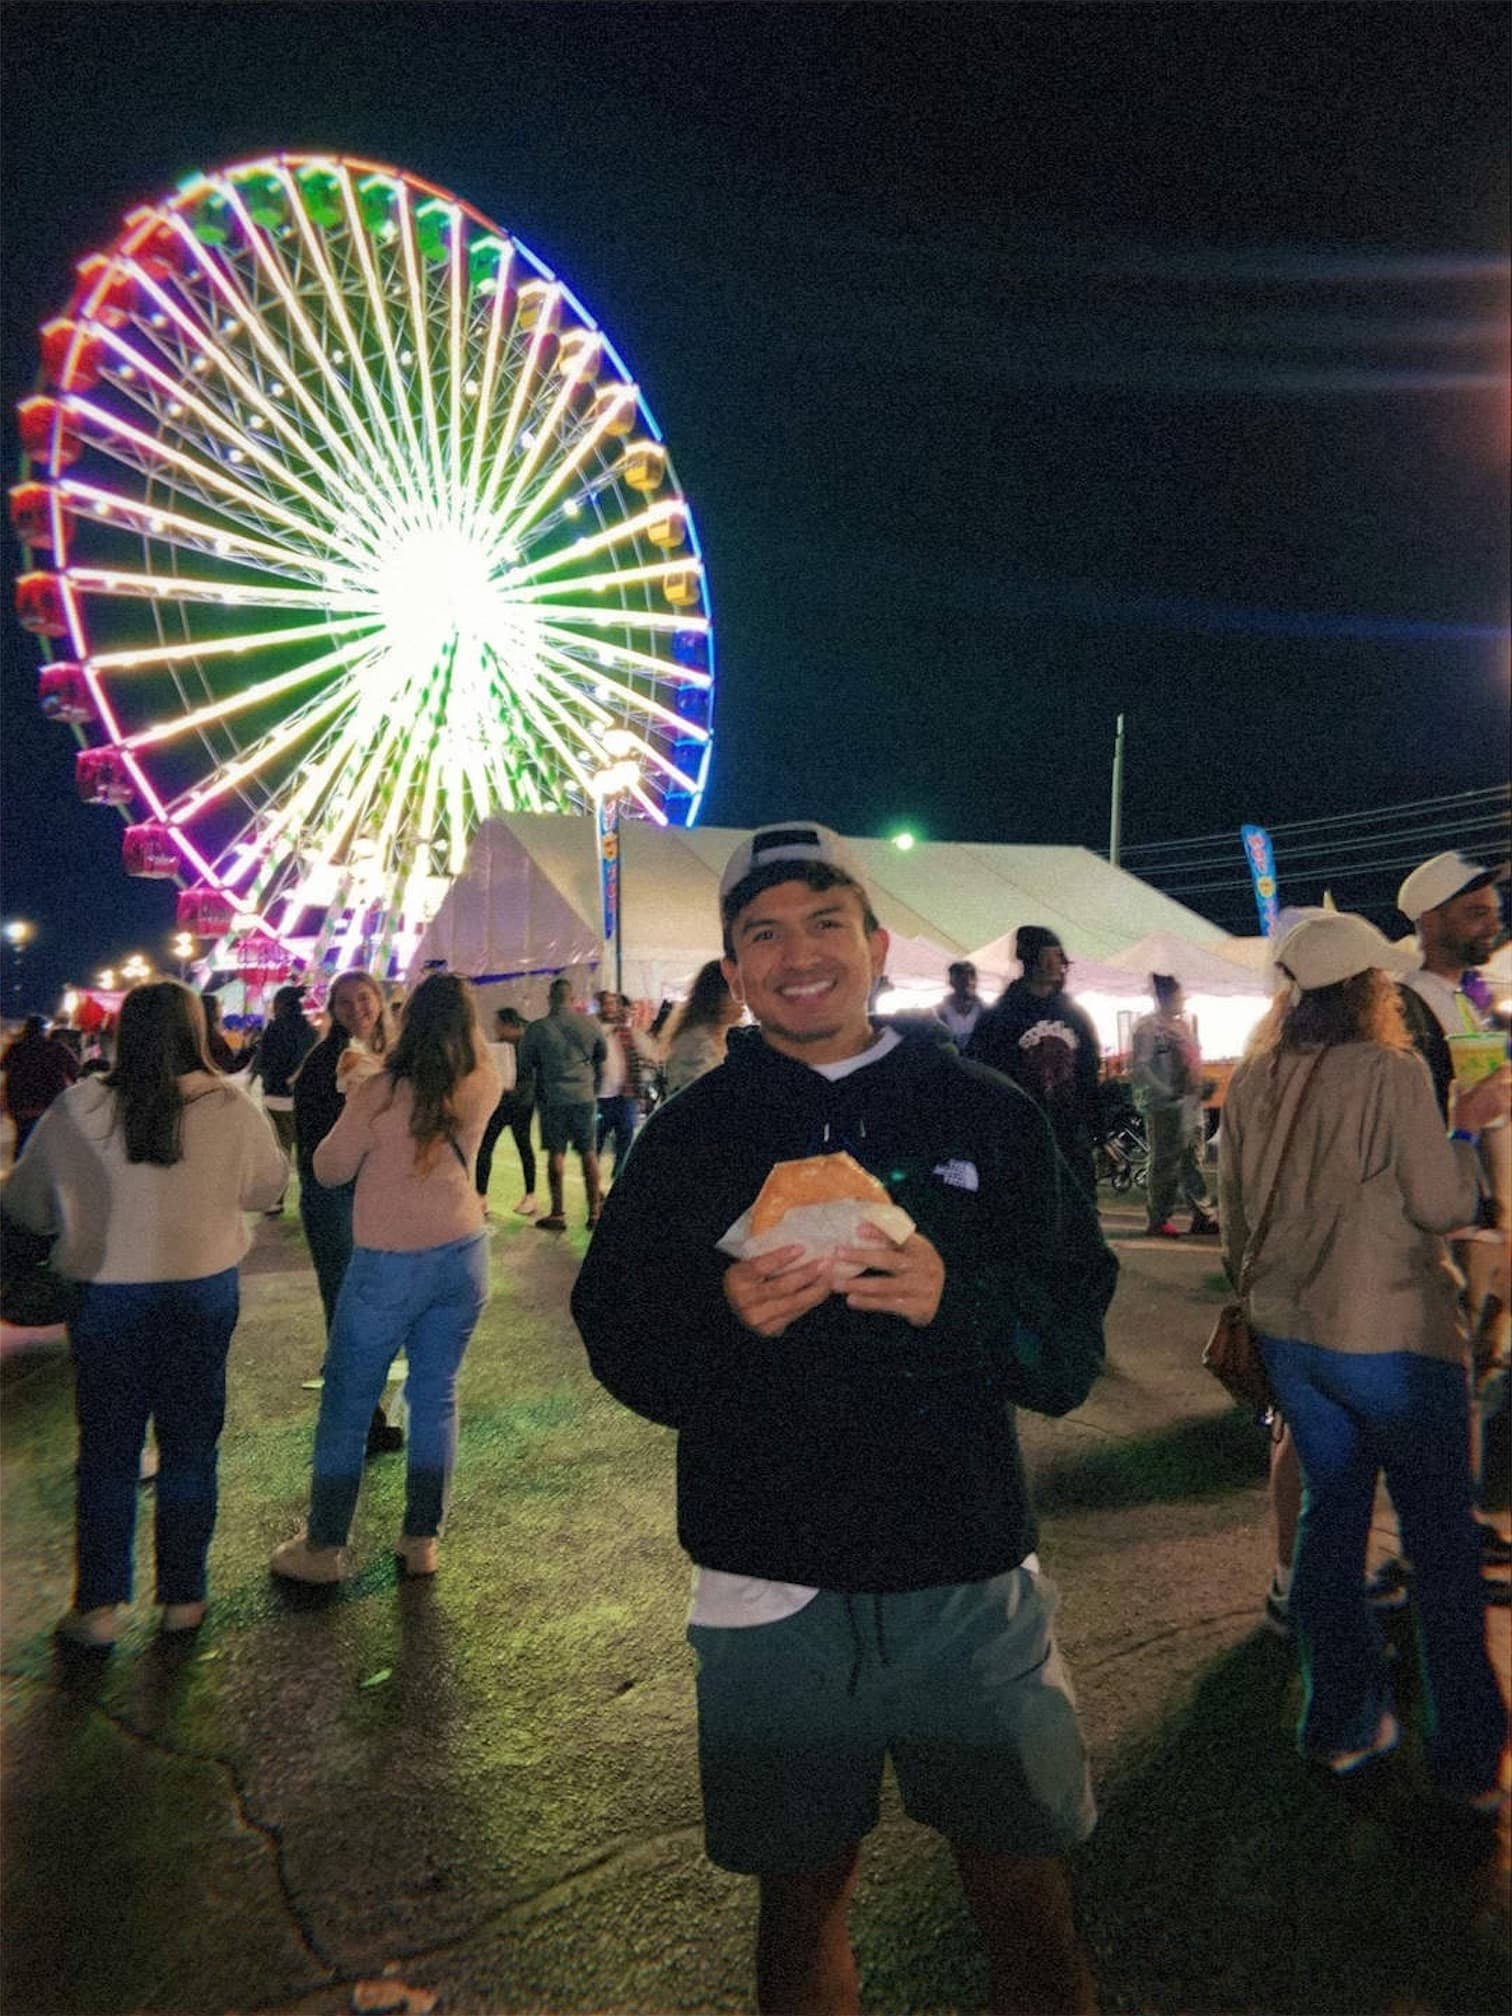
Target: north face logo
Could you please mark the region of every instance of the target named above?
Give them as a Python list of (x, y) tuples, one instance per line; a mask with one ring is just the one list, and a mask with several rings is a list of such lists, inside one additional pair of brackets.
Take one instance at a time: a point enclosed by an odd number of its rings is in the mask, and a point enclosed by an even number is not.
[(948, 1185), (972, 1192), (979, 1191), (979, 1175), (976, 1166), (968, 1160), (953, 1159), (935, 1167), (932, 1173)]

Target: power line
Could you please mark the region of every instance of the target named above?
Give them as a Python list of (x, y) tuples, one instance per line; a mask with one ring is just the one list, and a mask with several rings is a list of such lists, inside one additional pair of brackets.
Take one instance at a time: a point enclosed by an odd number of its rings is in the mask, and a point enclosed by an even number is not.
[[(1273, 824), (1267, 829), (1272, 835), (1342, 825), (1361, 825), (1377, 823), (1394, 814), (1426, 813), (1449, 805), (1512, 795), (1512, 787), (1506, 784), (1415, 801), (1405, 801), (1370, 811), (1325, 815), (1314, 819)], [(1178, 840), (1131, 844), (1120, 848), (1123, 855), (1161, 851), (1232, 840), (1236, 829), (1229, 828)]]
[[(1369, 848), (1391, 847), (1448, 836), (1470, 842), (1477, 833), (1498, 834), (1507, 826), (1507, 815), (1498, 811), (1446, 825), (1402, 829), (1351, 839), (1301, 840), (1289, 846), (1276, 846), (1275, 861), (1299, 862)], [(1231, 867), (1237, 845), (1237, 841), (1222, 853), (1147, 864), (1145, 875), (1183, 874), (1208, 868)]]
[[(1322, 868), (1298, 872), (1297, 879), (1330, 882), (1362, 877), (1420, 865), (1421, 856), (1415, 853), (1367, 864), (1347, 864), (1338, 868)], [(1200, 884), (1160, 885), (1163, 893), (1176, 898), (1186, 895), (1203, 896), (1223, 890), (1252, 887), (1251, 878), (1243, 878)]]

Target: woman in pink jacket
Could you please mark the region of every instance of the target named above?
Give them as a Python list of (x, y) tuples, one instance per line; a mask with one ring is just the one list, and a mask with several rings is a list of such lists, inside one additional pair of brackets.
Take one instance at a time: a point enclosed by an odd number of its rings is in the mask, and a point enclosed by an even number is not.
[(434, 1573), (456, 1443), (456, 1386), (463, 1355), (487, 1297), (487, 1234), (474, 1181), (475, 1160), (486, 1123), (498, 1102), (501, 1083), (480, 1038), (471, 988), (464, 979), (439, 973), (424, 980), (408, 1002), (400, 1038), (381, 1069), (352, 1091), (336, 1124), (314, 1152), (313, 1175), (326, 1187), (355, 1181), (354, 1249), (339, 1291), (326, 1357), (307, 1527), (272, 1553), (273, 1573), (300, 1582), (331, 1583), (352, 1573), (347, 1543), (357, 1501), (369, 1422), (395, 1356), (407, 1355), (410, 1418), (405, 1518), (396, 1551), (409, 1574)]

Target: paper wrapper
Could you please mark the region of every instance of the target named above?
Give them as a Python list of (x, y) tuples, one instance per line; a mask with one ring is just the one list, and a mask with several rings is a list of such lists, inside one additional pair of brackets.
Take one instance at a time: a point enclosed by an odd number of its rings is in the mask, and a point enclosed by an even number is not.
[[(860, 1226), (866, 1222), (880, 1229), (894, 1246), (901, 1245), (914, 1230), (914, 1220), (898, 1205), (843, 1197), (826, 1202), (793, 1206), (774, 1227), (759, 1235), (751, 1234), (752, 1210), (744, 1212), (717, 1243), (718, 1250), (745, 1261), (788, 1245), (801, 1244), (805, 1250), (794, 1266), (860, 1244)], [(865, 1271), (853, 1263), (836, 1263), (835, 1279), (849, 1279)]]

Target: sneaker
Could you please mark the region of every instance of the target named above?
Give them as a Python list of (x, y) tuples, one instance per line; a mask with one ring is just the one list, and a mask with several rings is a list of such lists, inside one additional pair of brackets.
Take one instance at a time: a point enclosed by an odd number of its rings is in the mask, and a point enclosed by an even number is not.
[(565, 1231), (567, 1227), (567, 1221), (564, 1215), (556, 1214), (551, 1214), (536, 1219), (536, 1229), (544, 1231)]
[(515, 1207), (515, 1214), (528, 1218), (534, 1217), (539, 1209), (533, 1193), (527, 1193)]
[(1159, 1224), (1151, 1224), (1146, 1227), (1146, 1236), (1154, 1238), (1179, 1239), (1182, 1235), (1178, 1226), (1171, 1219)]
[(308, 1540), (304, 1530), (275, 1548), (270, 1557), (270, 1571), (283, 1579), (309, 1584), (334, 1584), (350, 1578), (353, 1571), (349, 1548), (337, 1545), (313, 1546)]
[(1261, 1622), (1263, 1627), (1281, 1640), (1290, 1640), (1293, 1634), (1293, 1628), (1289, 1613), (1289, 1599), (1281, 1593), (1274, 1576), (1264, 1602)]
[(406, 1576), (419, 1577), (434, 1575), (437, 1571), (439, 1554), (439, 1540), (437, 1536), (414, 1537), (401, 1535), (395, 1545), (395, 1553), (402, 1565)]
[(1406, 1564), (1399, 1559), (1392, 1558), (1385, 1561), (1375, 1573), (1367, 1577), (1364, 1588), (1366, 1603), (1379, 1612), (1394, 1612), (1403, 1609), (1408, 1601), (1408, 1572)]
[(190, 1634), (198, 1630), (203, 1623), (208, 1605), (202, 1600), (196, 1602), (169, 1604), (163, 1606), (161, 1630), (164, 1635)]
[(1308, 1759), (1336, 1777), (1347, 1777), (1395, 1750), (1400, 1738), (1400, 1727), (1396, 1718), (1389, 1710), (1382, 1713), (1374, 1739), (1369, 1743), (1356, 1749), (1327, 1753), (1315, 1753)]
[(1205, 1211), (1194, 1210), (1190, 1231), (1192, 1236), (1218, 1235), (1221, 1229), (1218, 1219)]
[(121, 1623), (119, 1605), (103, 1605), (81, 1611), (75, 1608), (66, 1613), (55, 1628), (55, 1637), (65, 1645), (80, 1650), (107, 1651), (112, 1648), (118, 1637)]

